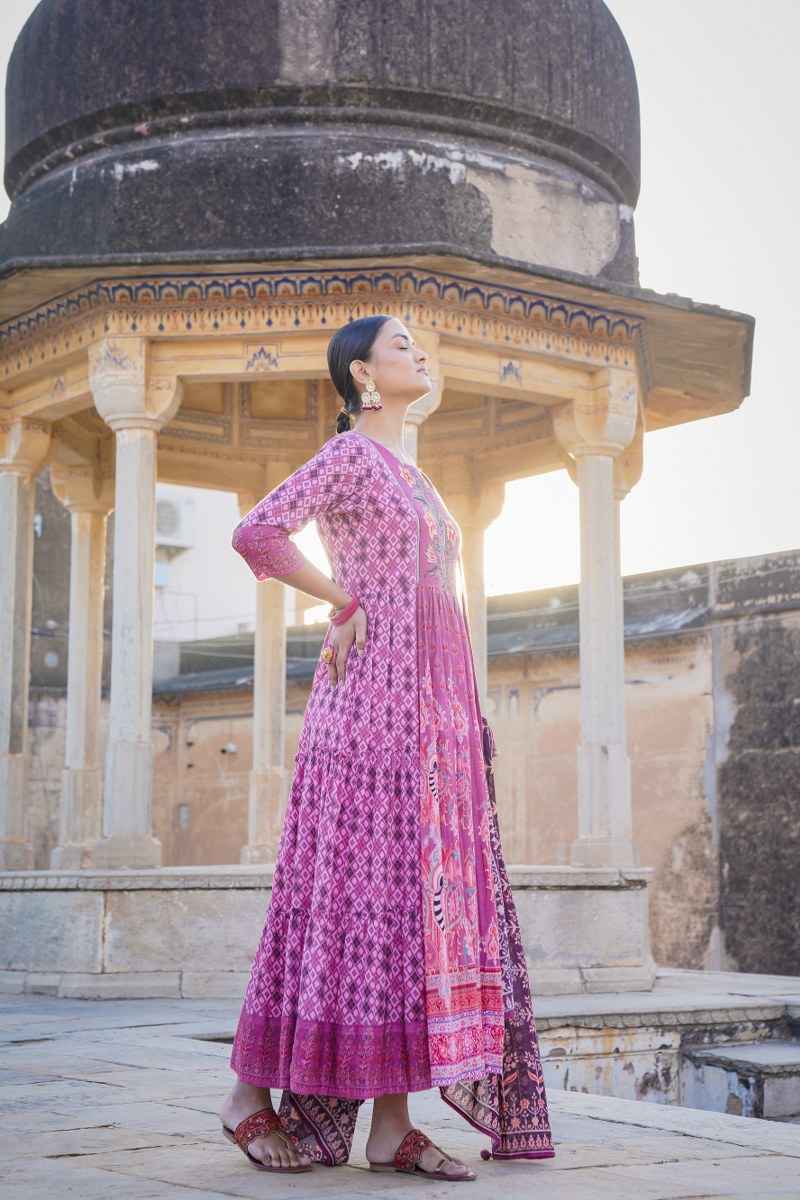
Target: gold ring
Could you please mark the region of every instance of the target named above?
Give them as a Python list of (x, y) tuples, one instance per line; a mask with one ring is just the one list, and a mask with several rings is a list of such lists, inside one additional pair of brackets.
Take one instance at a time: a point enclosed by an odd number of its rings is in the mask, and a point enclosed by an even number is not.
[(330, 644), (322, 650), (322, 659), (326, 664), (330, 664), (333, 660), (335, 656), (335, 650)]

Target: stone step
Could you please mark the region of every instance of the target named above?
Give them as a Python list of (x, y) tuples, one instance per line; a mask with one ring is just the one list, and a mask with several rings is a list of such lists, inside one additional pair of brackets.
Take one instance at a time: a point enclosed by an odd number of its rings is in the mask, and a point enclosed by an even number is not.
[(767, 1039), (760, 1042), (719, 1044), (682, 1048), (679, 1062), (679, 1093), (681, 1106), (702, 1108), (713, 1111), (785, 1121), (800, 1117), (800, 1041)]

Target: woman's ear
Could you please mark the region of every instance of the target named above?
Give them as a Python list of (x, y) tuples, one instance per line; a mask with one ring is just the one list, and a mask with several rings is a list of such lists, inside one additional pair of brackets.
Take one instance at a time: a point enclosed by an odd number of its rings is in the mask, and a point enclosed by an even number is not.
[(362, 387), (365, 386), (369, 376), (365, 364), (362, 360), (354, 360), (350, 363), (349, 370), (351, 375)]

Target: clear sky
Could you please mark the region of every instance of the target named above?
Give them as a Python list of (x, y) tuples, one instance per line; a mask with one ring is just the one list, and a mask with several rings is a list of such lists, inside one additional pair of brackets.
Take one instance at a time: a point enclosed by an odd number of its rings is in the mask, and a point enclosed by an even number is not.
[[(637, 72), (642, 116), (642, 189), (635, 216), (641, 285), (753, 314), (756, 325), (751, 395), (736, 413), (657, 432), (646, 438), (644, 477), (622, 505), (622, 568), (626, 574), (800, 547), (800, 408), (794, 363), (796, 337), (789, 298), (800, 272), (797, 225), (800, 2), (788, 0), (606, 0), (628, 42)], [(489, 593), (572, 582), (578, 578), (577, 490), (563, 472), (507, 486), (506, 508), (487, 536), (486, 580)]]
[[(654, 433), (645, 439), (645, 475), (623, 505), (622, 554), (625, 574), (731, 557), (800, 548), (800, 487), (797, 458), (800, 447), (800, 407), (794, 363), (795, 337), (789, 297), (800, 271), (797, 216), (800, 6), (796, 0), (606, 0), (627, 39), (637, 71), (642, 111), (642, 191), (635, 218), (642, 285), (753, 314), (757, 320), (751, 396), (736, 413)], [(575, 582), (578, 575), (577, 490), (562, 471), (552, 475), (508, 485), (505, 510), (487, 535), (486, 591), (496, 593)], [(0, 60), (6, 61), (18, 32), (36, 4), (19, 0), (4, 0), (0, 37)], [(0, 219), (8, 208), (2, 196)]]

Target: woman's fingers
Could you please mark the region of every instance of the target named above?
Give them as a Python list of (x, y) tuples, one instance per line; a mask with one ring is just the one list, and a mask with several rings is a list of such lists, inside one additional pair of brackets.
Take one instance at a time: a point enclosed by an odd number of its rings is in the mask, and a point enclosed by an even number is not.
[[(328, 664), (328, 681), (331, 688), (335, 687), (338, 682), (344, 682), (345, 666), (348, 651), (352, 641), (348, 642), (341, 636), (343, 631), (339, 630), (339, 643), (330, 642), (330, 645), (334, 652), (334, 656)], [(344, 629), (346, 635), (346, 627)]]
[(353, 620), (357, 653), (361, 655), (365, 649), (367, 628), (367, 619), (366, 614), (363, 608), (359, 607), (354, 615)]
[(339, 674), (339, 678), (344, 684), (344, 672), (347, 667), (348, 654), (353, 647), (355, 639), (355, 630), (352, 623), (349, 621), (342, 631), (342, 641), (336, 656)]
[(359, 608), (353, 618), (344, 625), (337, 629), (338, 637), (338, 644), (330, 643), (335, 654), (328, 666), (329, 687), (334, 688), (337, 682), (344, 683), (347, 659), (354, 644), (360, 657), (363, 652), (366, 644), (367, 621), (366, 614), (363, 609)]
[(338, 671), (339, 681), (344, 684), (347, 657), (352, 644), (352, 639), (345, 634), (337, 650), (336, 661)]

